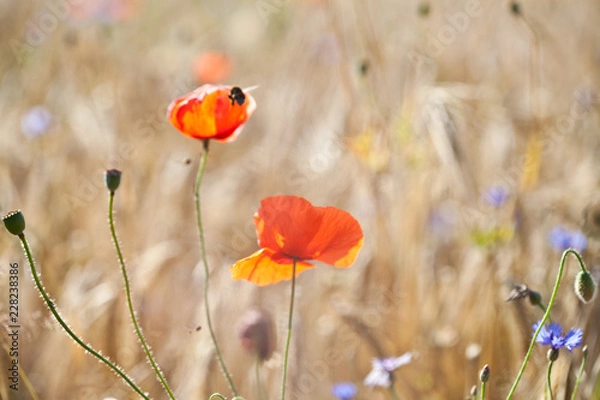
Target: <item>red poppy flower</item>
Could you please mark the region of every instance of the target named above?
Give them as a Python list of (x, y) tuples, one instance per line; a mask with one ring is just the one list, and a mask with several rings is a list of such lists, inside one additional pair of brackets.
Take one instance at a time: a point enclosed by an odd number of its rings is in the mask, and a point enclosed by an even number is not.
[(303, 198), (294, 196), (274, 196), (263, 199), (254, 219), (260, 250), (250, 256), (236, 262), (231, 268), (233, 279), (246, 279), (261, 286), (291, 279), (294, 259), (296, 259), (296, 277), (305, 270), (315, 267), (308, 260), (316, 260), (340, 268), (346, 268), (352, 265), (355, 260), (364, 240), (360, 225), (349, 213), (332, 207), (316, 207)]
[(220, 142), (229, 142), (235, 140), (241, 131), (245, 123), (257, 107), (254, 99), (248, 92), (236, 87), (206, 84), (188, 94), (173, 101), (168, 108), (167, 116), (169, 120), (180, 132), (189, 137), (202, 140), (209, 139), (214, 139)]

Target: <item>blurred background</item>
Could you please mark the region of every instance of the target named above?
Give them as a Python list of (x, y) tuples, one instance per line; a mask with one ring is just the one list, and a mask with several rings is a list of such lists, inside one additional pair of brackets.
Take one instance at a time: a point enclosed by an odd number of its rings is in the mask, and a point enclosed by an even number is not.
[[(515, 284), (526, 284), (549, 301), (562, 251), (569, 246), (579, 249), (596, 276), (600, 229), (599, 160), (600, 4), (593, 0), (504, 2), (464, 1), (254, 0), (244, 1), (72, 0), (0, 1), (0, 213), (21, 208), (27, 221), (27, 234), (45, 286), (76, 333), (121, 365), (153, 398), (166, 398), (137, 344), (127, 312), (121, 276), (109, 234), (103, 172), (110, 167), (124, 171), (116, 199), (116, 225), (130, 273), (135, 306), (146, 337), (179, 399), (206, 399), (215, 391), (230, 395), (215, 359), (203, 312), (203, 276), (193, 202), (193, 186), (202, 144), (178, 133), (165, 119), (168, 102), (206, 82), (250, 87), (259, 107), (236, 142), (212, 145), (202, 190), (202, 205), (211, 271), (211, 309), (218, 340), (241, 396), (258, 400), (253, 355), (244, 351), (237, 334), (242, 316), (257, 307), (272, 315), (278, 336), (275, 354), (260, 368), (270, 399), (279, 393), (283, 347), (290, 292), (289, 282), (261, 288), (248, 282), (231, 280), (228, 266), (258, 249), (252, 218), (262, 198), (276, 194), (301, 195), (316, 205), (340, 207), (357, 217), (364, 231), (366, 243), (355, 265), (347, 271), (321, 266), (298, 277), (288, 387), (289, 399), (332, 399), (331, 386), (346, 380), (358, 385), (357, 399), (387, 399), (387, 391), (362, 385), (374, 357), (398, 356), (408, 351), (419, 353), (416, 359), (396, 372), (396, 388), (402, 399), (466, 399), (484, 363), (492, 368), (487, 399), (504, 399), (519, 368), (541, 311), (524, 300), (505, 302)], [(0, 233), (0, 316), (7, 327), (9, 263), (20, 264), (20, 365), (40, 399), (137, 399), (122, 381), (73, 343), (53, 322), (36, 291), (17, 238)], [(572, 291), (577, 262), (571, 259), (551, 318), (565, 327), (582, 327), (589, 354), (579, 399), (600, 398), (599, 302), (582, 305)], [(553, 370), (556, 398), (569, 398), (582, 355), (580, 347), (571, 354), (563, 350)], [(536, 348), (516, 398), (543, 398), (546, 349)], [(0, 381), (0, 399), (32, 399), (23, 382), (15, 393), (4, 376)], [(0, 362), (7, 367), (11, 358), (2, 350)], [(8, 335), (1, 335), (5, 351)]]

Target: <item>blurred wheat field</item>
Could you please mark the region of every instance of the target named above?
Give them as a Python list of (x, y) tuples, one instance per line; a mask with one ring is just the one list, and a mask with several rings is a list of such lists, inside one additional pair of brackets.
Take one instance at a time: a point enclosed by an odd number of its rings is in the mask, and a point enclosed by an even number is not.
[[(262, 370), (270, 398), (278, 396), (290, 283), (261, 287), (231, 279), (228, 266), (258, 249), (252, 217), (263, 197), (282, 193), (303, 196), (316, 205), (332, 205), (348, 211), (361, 223), (366, 245), (352, 269), (342, 270), (321, 266), (298, 277), (288, 387), (290, 399), (332, 399), (331, 384), (349, 380), (359, 385), (358, 399), (386, 399), (387, 392), (360, 385), (371, 368), (371, 358), (418, 352), (418, 358), (398, 371), (396, 387), (402, 399), (465, 399), (485, 363), (492, 369), (487, 399), (505, 398), (529, 344), (532, 326), (542, 314), (526, 302), (505, 302), (514, 283), (526, 283), (548, 302), (561, 256), (547, 241), (553, 226), (584, 230), (589, 237), (583, 257), (596, 276), (599, 246), (595, 224), (584, 226), (584, 211), (600, 199), (600, 129), (598, 93), (600, 82), (600, 4), (594, 1), (565, 2), (533, 0), (521, 3), (518, 15), (510, 2), (452, 1), (426, 3), (417, 1), (267, 0), (239, 1), (7, 1), (0, 4), (0, 112), (0, 213), (21, 208), (27, 221), (27, 234), (45, 285), (75, 332), (122, 366), (154, 398), (166, 398), (138, 344), (128, 317), (120, 273), (106, 221), (108, 196), (101, 176), (108, 167), (124, 171), (116, 199), (116, 225), (131, 277), (135, 306), (146, 337), (179, 399), (207, 399), (214, 391), (230, 394), (215, 359), (203, 312), (203, 276), (193, 202), (193, 185), (202, 145), (178, 133), (165, 118), (168, 102), (200, 85), (193, 72), (194, 59), (203, 52), (215, 50), (229, 54), (233, 68), (227, 84), (259, 87), (252, 92), (259, 106), (239, 138), (231, 144), (212, 144), (202, 191), (202, 206), (211, 272), (211, 306), (217, 337), (241, 396), (255, 399), (254, 358), (242, 350), (236, 328), (243, 313), (257, 307), (271, 312), (277, 325), (278, 349)], [(20, 264), (20, 364), (41, 399), (137, 399), (112, 372), (82, 351), (59, 329), (36, 292), (19, 242), (5, 232), (0, 235), (0, 316), (7, 327), (9, 265)], [(600, 333), (598, 301), (583, 307), (572, 293), (576, 262), (571, 259), (551, 318), (566, 326), (582, 327), (589, 354), (579, 399), (599, 397)], [(520, 399), (543, 399), (546, 352), (537, 347), (516, 395)], [(553, 371), (556, 399), (569, 398), (581, 360), (580, 349), (562, 354)], [(24, 133), (23, 118), (32, 107), (42, 105), (51, 115), (50, 128), (42, 134)], [(500, 208), (489, 205), (481, 196), (494, 184), (504, 187), (510, 196)], [(15, 393), (4, 376), (0, 380), (0, 399), (30, 399), (23, 383)], [(1, 368), (10, 364), (9, 356), (2, 351)]]

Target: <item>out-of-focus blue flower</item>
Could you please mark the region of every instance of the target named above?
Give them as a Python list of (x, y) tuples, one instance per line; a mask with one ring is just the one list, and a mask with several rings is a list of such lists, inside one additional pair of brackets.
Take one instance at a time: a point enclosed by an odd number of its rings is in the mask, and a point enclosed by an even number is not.
[[(558, 350), (563, 347), (567, 349), (570, 353), (576, 347), (580, 346), (582, 343), (582, 339), (583, 333), (581, 329), (570, 329), (568, 333), (563, 336), (561, 324), (556, 323), (552, 323), (547, 326), (545, 324), (541, 329), (536, 341), (538, 343), (545, 346), (551, 346), (553, 349)], [(538, 329), (540, 322), (539, 320), (533, 327), (534, 332)]]
[(489, 204), (495, 207), (499, 207), (505, 204), (508, 199), (509, 195), (506, 189), (501, 186), (495, 185), (487, 189), (482, 198)]
[(46, 107), (39, 105), (31, 108), (21, 117), (21, 129), (23, 134), (30, 139), (34, 139), (47, 133), (53, 123), (53, 117), (50, 111)]
[(550, 232), (548, 237), (550, 244), (555, 251), (562, 252), (570, 248), (577, 250), (578, 252), (582, 252), (587, 246), (587, 238), (582, 232), (577, 230), (573, 231), (566, 229), (563, 227), (555, 227)]
[(334, 385), (331, 390), (332, 394), (339, 400), (352, 400), (356, 396), (357, 390), (356, 385), (350, 382), (341, 382)]
[(365, 379), (364, 382), (365, 385), (372, 388), (378, 386), (389, 388), (392, 384), (392, 372), (398, 368), (411, 362), (413, 358), (413, 354), (409, 352), (399, 357), (393, 357), (381, 359), (372, 359), (372, 369)]

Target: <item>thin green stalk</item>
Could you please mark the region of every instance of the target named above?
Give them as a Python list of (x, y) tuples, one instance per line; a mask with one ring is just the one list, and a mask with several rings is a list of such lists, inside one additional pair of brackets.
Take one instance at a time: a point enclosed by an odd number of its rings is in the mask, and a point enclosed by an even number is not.
[(42, 296), (47, 306), (57, 321), (69, 336), (78, 344), (88, 352), (105, 364), (124, 380), (130, 387), (144, 399), (149, 400), (149, 397), (134, 383), (132, 379), (125, 374), (118, 366), (110, 361), (90, 346), (84, 343), (70, 328), (60, 315), (53, 302), (45, 290), (39, 278), (28, 243), (23, 233), (18, 235), (18, 236), (25, 251), (31, 270), (34, 281), (38, 290)]
[(578, 389), (581, 382), (581, 380), (587, 360), (588, 352), (587, 346), (583, 346), (585, 347), (582, 350), (583, 354), (583, 358), (582, 361), (575, 384), (571, 397), (571, 400), (575, 400)]
[(480, 398), (481, 400), (485, 400), (486, 384), (487, 383), (482, 381), (481, 384), (481, 391)]
[(293, 258), (292, 280), (291, 291), (291, 298), (290, 302), (288, 324), (287, 335), (284, 354), (284, 359), (282, 379), (281, 396), (281, 400), (285, 400), (286, 383), (287, 375), (287, 371), (289, 351), (291, 336), (292, 328), (293, 306), (294, 306), (296, 273), (296, 258)]
[(393, 384), (392, 384), (389, 389), (390, 394), (393, 400), (400, 400), (400, 398), (396, 392), (394, 388)]
[(554, 400), (551, 384), (551, 374), (553, 363), (553, 361), (549, 361), (548, 367), (547, 369), (546, 384), (547, 392), (549, 393), (550, 399), (550, 400)]
[(543, 304), (539, 303), (538, 302), (538, 307), (545, 313), (547, 310), (545, 306)]
[(563, 252), (557, 277), (554, 288), (545, 313), (531, 340), (530, 345), (524, 359), (520, 370), (507, 396), (506, 400), (511, 400), (520, 381), (531, 356), (538, 336), (550, 314), (557, 296), (558, 289), (561, 281), (565, 266), (566, 259), (569, 253), (571, 253), (578, 259), (580, 266), (583, 271), (586, 271), (585, 266), (581, 257), (574, 249), (568, 249)]
[(201, 214), (200, 189), (208, 156), (209, 146), (209, 140), (204, 140), (203, 145), (204, 150), (201, 158), (196, 181), (195, 192), (195, 198), (197, 219), (197, 223), (199, 232), (203, 264), (205, 276), (204, 285), (204, 302), (207, 324), (220, 366), (227, 380), (229, 386), (234, 395), (235, 396), (239, 396), (232, 379), (226, 367), (215, 336), (210, 316), (210, 311), (208, 299), (209, 283), (209, 272), (204, 235)]
[(137, 320), (133, 305), (129, 280), (122, 253), (116, 233), (114, 222), (113, 208), (114, 202), (114, 194), (116, 193), (111, 191), (109, 197), (108, 215), (110, 230), (114, 244), (123, 277), (128, 307), (130, 318), (134, 326), (136, 334), (142, 346), (148, 360), (152, 366), (158, 379), (167, 393), (170, 399), (175, 400), (175, 397), (162, 372), (157, 364), (147, 343)]

